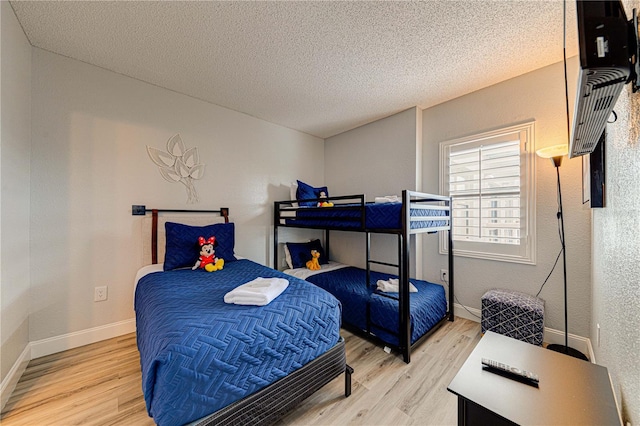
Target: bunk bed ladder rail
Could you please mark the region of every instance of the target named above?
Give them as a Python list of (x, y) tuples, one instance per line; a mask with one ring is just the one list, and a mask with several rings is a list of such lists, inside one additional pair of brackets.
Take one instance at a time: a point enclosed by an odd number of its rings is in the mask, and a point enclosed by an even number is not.
[(398, 236), (399, 241), (399, 318), (400, 322), (399, 339), (399, 348), (406, 363), (410, 363), (411, 346), (410, 293), (410, 258), (411, 254), (410, 243), (410, 237), (412, 233), (411, 220), (411, 210), (414, 204), (419, 205), (423, 202), (442, 202), (447, 213), (444, 218), (447, 222), (448, 242), (449, 246), (448, 257), (449, 283), (448, 320), (454, 322), (454, 300), (453, 245), (453, 228), (452, 201), (451, 197), (436, 196), (428, 199), (420, 197), (425, 195), (404, 189), (402, 193), (401, 232)]
[(399, 253), (399, 321), (400, 327), (399, 344), (403, 357), (405, 363), (410, 363), (411, 345), (410, 299), (409, 285), (410, 267), (409, 261), (410, 251), (410, 210), (411, 196), (409, 191), (403, 189), (402, 196), (402, 205), (401, 216), (402, 220), (401, 227), (401, 234), (398, 235)]
[(280, 222), (280, 202), (275, 201), (274, 204), (274, 223), (273, 221), (274, 229), (273, 252), (273, 263), (272, 267), (277, 270), (279, 269), (278, 260), (278, 226)]
[(449, 218), (448, 221), (449, 225), (448, 236), (448, 259), (449, 281), (448, 285), (449, 307), (449, 321), (452, 322), (454, 321), (454, 273), (453, 238), (454, 233), (453, 232), (453, 210), (452, 197), (448, 197), (448, 201), (445, 202), (445, 204), (448, 208), (448, 214)]
[[(400, 276), (400, 263), (396, 264), (374, 260), (371, 259), (371, 232), (365, 230), (366, 240), (366, 283), (367, 287), (373, 287), (375, 291), (377, 284), (372, 282), (371, 277), (371, 264), (383, 265), (385, 266), (398, 268), (398, 276)], [(371, 320), (370, 311), (370, 301), (367, 302), (366, 317), (367, 333), (372, 334), (371, 327), (373, 324)], [(400, 262), (402, 248), (401, 239), (402, 235), (398, 234), (399, 239), (398, 242), (398, 258)], [(398, 334), (397, 331), (386, 329), (383, 325), (375, 324), (376, 327), (394, 334)], [(398, 297), (389, 296), (380, 292), (376, 292), (380, 296), (395, 300), (399, 300)]]
[[(371, 259), (370, 248), (371, 244), (370, 241), (370, 237), (371, 233), (368, 231), (366, 231), (366, 278), (367, 286), (371, 287), (375, 285), (371, 282), (370, 275), (371, 270), (370, 265), (375, 264), (387, 266), (389, 267), (400, 268), (400, 263), (397, 264), (393, 263), (384, 262)], [(398, 250), (398, 258), (400, 262), (402, 246), (399, 241)]]

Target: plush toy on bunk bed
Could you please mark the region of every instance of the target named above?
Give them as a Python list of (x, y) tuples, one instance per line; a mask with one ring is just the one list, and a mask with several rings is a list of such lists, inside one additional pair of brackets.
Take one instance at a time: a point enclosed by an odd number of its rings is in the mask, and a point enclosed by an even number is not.
[(311, 250), (311, 256), (312, 256), (311, 260), (307, 261), (306, 263), (306, 267), (310, 270), (320, 270), (321, 268), (319, 261), (320, 253), (316, 250)]
[(211, 272), (223, 269), (224, 261), (221, 257), (216, 259), (215, 254), (215, 249), (218, 245), (214, 235), (207, 240), (203, 237), (199, 237), (198, 242), (200, 247), (199, 258), (191, 270), (195, 270), (199, 268), (204, 269), (209, 272)]
[[(335, 205), (331, 202), (327, 201), (321, 201), (316, 205), (319, 207), (332, 207)], [(318, 198), (323, 199), (327, 199), (327, 195), (326, 192), (322, 191), (321, 191)]]

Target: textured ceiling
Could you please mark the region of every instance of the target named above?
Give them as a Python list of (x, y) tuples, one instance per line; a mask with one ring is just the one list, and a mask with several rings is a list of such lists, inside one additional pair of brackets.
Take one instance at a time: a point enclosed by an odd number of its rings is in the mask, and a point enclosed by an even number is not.
[[(44, 1), (11, 1), (12, 6), (32, 45), (297, 130), (325, 138), (414, 106), (425, 108), (562, 60), (563, 5), (561, 1), (466, 0), (462, 1), (389, 2), (264, 2)], [(568, 57), (577, 54), (575, 38), (575, 3), (568, 1)]]

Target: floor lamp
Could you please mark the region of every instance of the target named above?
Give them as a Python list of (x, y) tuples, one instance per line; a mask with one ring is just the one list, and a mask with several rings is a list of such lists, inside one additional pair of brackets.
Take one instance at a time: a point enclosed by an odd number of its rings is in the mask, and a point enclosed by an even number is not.
[(560, 225), (560, 233), (561, 247), (563, 258), (564, 299), (564, 317), (565, 339), (564, 345), (558, 344), (551, 344), (547, 346), (547, 349), (562, 353), (585, 360), (589, 359), (578, 350), (569, 347), (568, 342), (568, 319), (567, 296), (567, 280), (566, 251), (564, 225), (560, 177), (559, 170), (563, 157), (568, 154), (567, 144), (563, 144), (541, 149), (535, 153), (542, 158), (550, 158), (556, 168), (557, 180), (557, 185), (558, 207), (557, 215)]

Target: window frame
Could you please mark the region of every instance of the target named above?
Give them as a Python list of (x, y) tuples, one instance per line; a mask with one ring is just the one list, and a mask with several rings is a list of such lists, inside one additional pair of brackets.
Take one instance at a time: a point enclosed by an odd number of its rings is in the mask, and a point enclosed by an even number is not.
[[(521, 175), (520, 193), (521, 229), (525, 236), (523, 245), (514, 245), (494, 243), (465, 241), (454, 241), (453, 255), (457, 256), (489, 260), (536, 265), (536, 202), (535, 157), (535, 120), (523, 123), (445, 141), (439, 143), (439, 185), (441, 194), (449, 195), (449, 178), (448, 174), (449, 146), (467, 144), (471, 146), (481, 144), (484, 140), (488, 143), (499, 143), (506, 138), (516, 135), (520, 142), (520, 167)], [(439, 254), (448, 254), (448, 241), (444, 233), (440, 233), (439, 240)], [(520, 247), (517, 253), (513, 252), (514, 247)]]

